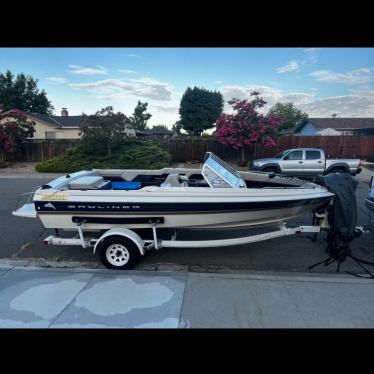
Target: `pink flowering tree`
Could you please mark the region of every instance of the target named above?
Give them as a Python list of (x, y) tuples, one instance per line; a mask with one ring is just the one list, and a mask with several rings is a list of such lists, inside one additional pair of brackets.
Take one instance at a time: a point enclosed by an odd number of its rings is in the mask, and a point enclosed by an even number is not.
[(267, 148), (274, 147), (276, 144), (274, 140), (276, 130), (282, 123), (282, 119), (275, 116), (261, 114), (257, 111), (266, 105), (266, 102), (260, 97), (258, 92), (252, 92), (251, 95), (254, 98), (250, 101), (246, 100), (233, 99), (228, 102), (234, 110), (234, 114), (229, 114), (223, 113), (218, 119), (216, 123), (216, 136), (219, 142), (227, 146), (232, 146), (234, 149), (241, 150), (241, 164), (244, 165), (244, 150), (246, 145), (260, 144)]
[(11, 155), (16, 152), (21, 143), (28, 137), (32, 137), (35, 130), (34, 127), (35, 123), (33, 121), (29, 121), (25, 115), (21, 111), (16, 110), (4, 113), (0, 113), (0, 166), (4, 166), (4, 155)]

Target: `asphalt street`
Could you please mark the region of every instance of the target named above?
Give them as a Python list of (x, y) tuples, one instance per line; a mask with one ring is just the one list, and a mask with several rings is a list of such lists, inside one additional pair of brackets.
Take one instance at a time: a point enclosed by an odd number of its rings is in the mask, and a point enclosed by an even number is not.
[[(305, 272), (308, 266), (325, 258), (325, 247), (324, 234), (319, 234), (317, 242), (312, 242), (310, 233), (297, 236), (285, 237), (246, 245), (216, 248), (180, 249), (167, 248), (150, 252), (136, 265), (135, 269), (142, 269), (151, 270), (155, 269), (170, 270), (180, 269), (199, 272), (222, 272), (234, 270), (284, 271)], [(45, 246), (42, 241), (47, 236), (53, 234), (53, 230), (46, 230), (38, 219), (29, 219), (12, 216), (11, 212), (25, 202), (27, 196), (21, 194), (31, 192), (34, 187), (48, 182), (53, 176), (45, 179), (29, 176), (25, 178), (17, 177), (0, 177), (0, 230), (1, 234), (0, 259), (50, 260), (57, 262), (73, 261), (77, 263), (85, 263), (85, 267), (101, 267), (98, 256), (89, 251), (77, 246)], [(359, 225), (368, 224), (369, 216), (364, 204), (364, 200), (368, 193), (368, 181), (372, 173), (367, 170), (358, 176), (360, 182), (357, 193)], [(179, 232), (178, 238), (188, 240), (221, 238), (242, 235), (249, 231), (242, 230), (233, 230), (223, 233), (218, 230), (213, 230), (206, 232), (184, 230)], [(366, 234), (355, 240), (351, 245), (352, 251), (356, 256), (374, 261), (374, 234)], [(353, 261), (349, 260), (341, 266), (341, 270), (361, 271)], [(333, 273), (336, 269), (335, 265), (321, 266), (311, 272), (320, 272)], [(311, 218), (307, 216), (297, 220), (294, 224), (311, 224)]]

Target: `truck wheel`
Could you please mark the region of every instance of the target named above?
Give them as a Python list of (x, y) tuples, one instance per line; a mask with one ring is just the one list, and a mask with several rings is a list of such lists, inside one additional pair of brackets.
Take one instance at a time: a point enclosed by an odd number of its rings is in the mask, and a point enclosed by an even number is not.
[(273, 167), (267, 167), (263, 169), (263, 172), (267, 172), (267, 173), (271, 172), (276, 173), (278, 172), (277, 168)]
[(131, 268), (139, 259), (141, 255), (137, 246), (133, 241), (125, 237), (119, 236), (113, 236), (105, 239), (99, 245), (99, 255), (102, 262), (107, 268), (111, 269), (126, 270)]

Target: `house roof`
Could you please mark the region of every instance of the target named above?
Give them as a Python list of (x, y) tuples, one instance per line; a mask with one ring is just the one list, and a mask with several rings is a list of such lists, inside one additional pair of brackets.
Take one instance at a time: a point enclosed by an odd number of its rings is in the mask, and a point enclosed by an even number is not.
[(16, 109), (14, 110), (10, 110), (6, 112), (2, 113), (2, 115), (16, 111), (23, 113), (23, 114), (48, 124), (56, 128), (62, 129), (65, 128), (75, 128), (77, 129), (83, 127), (86, 123), (83, 115), (56, 116), (52, 115), (36, 113), (21, 111)]
[(317, 129), (321, 130), (324, 129), (329, 128), (337, 130), (346, 130), (365, 129), (374, 128), (374, 118), (308, 118), (308, 122), (314, 125)]
[(16, 112), (20, 112), (26, 115), (35, 119), (46, 123), (54, 127), (63, 128), (79, 128), (83, 126), (85, 122), (82, 115), (78, 116), (57, 116), (45, 114), (35, 113), (14, 109), (16, 110), (10, 110), (1, 114), (4, 115), (9, 113)]
[(295, 126), (285, 129), (279, 131), (279, 135), (287, 135), (294, 134), (298, 128), (298, 126)]
[(84, 123), (83, 116), (57, 116), (44, 114), (25, 112), (25, 114), (26, 114), (37, 119), (48, 123), (56, 127), (56, 126), (62, 128), (68, 127), (79, 128), (84, 125)]

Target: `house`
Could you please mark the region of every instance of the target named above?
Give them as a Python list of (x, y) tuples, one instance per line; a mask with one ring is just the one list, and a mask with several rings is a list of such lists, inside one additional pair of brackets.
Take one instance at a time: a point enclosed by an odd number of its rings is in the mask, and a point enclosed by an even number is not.
[[(65, 140), (79, 139), (81, 128), (84, 124), (83, 115), (75, 116), (70, 116), (66, 108), (62, 108), (61, 115), (59, 116), (36, 113), (22, 112), (31, 121), (35, 121), (35, 131), (32, 139), (42, 140), (43, 139), (67, 139)], [(126, 136), (135, 136), (136, 134), (134, 129), (128, 127), (126, 130)], [(4, 115), (13, 111), (9, 111), (1, 114)]]
[(309, 118), (307, 122), (301, 126), (290, 129), (287, 129), (289, 134), (293, 133), (294, 135), (305, 136), (328, 136), (351, 135), (374, 135), (374, 118)]
[(176, 135), (175, 134), (174, 132), (165, 128), (156, 127), (156, 128), (147, 129), (141, 130), (136, 130), (136, 136), (140, 138), (156, 138), (154, 137), (161, 138), (170, 138)]

